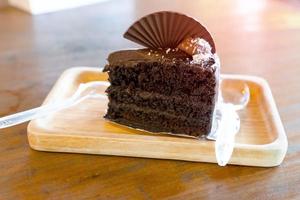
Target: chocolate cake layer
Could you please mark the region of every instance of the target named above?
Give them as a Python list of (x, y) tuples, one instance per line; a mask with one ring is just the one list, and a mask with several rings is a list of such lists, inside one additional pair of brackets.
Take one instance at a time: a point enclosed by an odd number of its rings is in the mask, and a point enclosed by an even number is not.
[[(105, 67), (104, 71), (108, 71), (109, 75), (109, 80), (112, 86), (119, 86), (133, 88), (138, 88), (145, 91), (162, 93), (166, 95), (180, 95), (184, 94), (194, 96), (204, 96), (202, 95), (214, 96), (216, 92), (216, 80), (215, 75), (217, 68), (212, 66), (214, 63), (214, 59), (212, 58), (205, 62), (201, 63), (193, 63), (187, 55), (184, 59), (184, 53), (173, 54), (173, 58), (171, 59), (162, 51), (156, 54), (158, 58), (151, 56), (147, 57), (143, 57), (141, 52), (146, 53), (144, 50), (136, 51), (130, 50), (125, 52), (121, 51), (110, 56), (109, 59), (110, 64)], [(131, 58), (127, 63), (122, 60), (125, 55)], [(135, 61), (139, 58), (139, 62)], [(114, 61), (118, 59), (118, 62)]]
[(168, 132), (176, 134), (186, 134), (192, 136), (199, 136), (205, 134), (210, 131), (211, 127), (210, 121), (211, 115), (207, 117), (198, 119), (199, 118), (188, 118), (181, 116), (175, 115), (171, 115), (161, 111), (152, 109), (145, 109), (128, 105), (120, 104), (109, 104), (107, 113), (105, 117), (110, 120), (121, 124), (136, 128), (143, 129), (153, 132)]
[(158, 93), (147, 92), (142, 90), (135, 90), (127, 88), (123, 88), (119, 86), (108, 87), (107, 91), (110, 102), (122, 103), (129, 104), (133, 104), (139, 107), (154, 109), (160, 110), (176, 115), (181, 115), (190, 118), (197, 118), (204, 117), (214, 109), (213, 104), (213, 98), (208, 98), (203, 96), (191, 98), (187, 95), (175, 96), (168, 96)]

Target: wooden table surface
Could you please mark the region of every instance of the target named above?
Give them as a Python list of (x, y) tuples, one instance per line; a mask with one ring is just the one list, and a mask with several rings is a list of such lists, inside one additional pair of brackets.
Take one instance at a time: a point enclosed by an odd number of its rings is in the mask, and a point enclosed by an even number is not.
[(222, 73), (235, 73), (263, 76), (269, 82), (287, 134), (289, 143), (288, 152), (281, 166), (272, 168), (267, 168), (232, 166), (220, 167), (215, 164), (121, 157), (40, 152), (30, 149), (27, 140), (26, 131), (27, 123), (0, 131), (0, 199), (203, 199), (300, 199), (300, 3), (296, 1), (265, 0), (243, 1), (217, 1), (143, 0), (114, 0), (90, 6), (33, 17), (21, 11), (11, 8), (0, 9), (0, 115), (2, 116), (39, 106), (61, 73), (71, 66), (85, 65), (98, 67), (103, 66), (108, 53), (117, 49), (134, 47), (134, 44), (122, 38), (122, 34), (135, 19), (153, 11), (164, 10), (175, 10), (194, 16), (206, 25), (213, 35), (222, 64)]

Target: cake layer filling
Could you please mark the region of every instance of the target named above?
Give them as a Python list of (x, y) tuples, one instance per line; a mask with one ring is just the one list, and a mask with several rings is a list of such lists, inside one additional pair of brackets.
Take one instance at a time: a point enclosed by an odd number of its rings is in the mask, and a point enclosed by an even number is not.
[(151, 62), (139, 63), (134, 67), (112, 66), (113, 70), (110, 70), (110, 66), (106, 66), (105, 71), (108, 71), (109, 75), (109, 80), (112, 86), (120, 86), (144, 90), (150, 92), (162, 93), (166, 95), (180, 95), (185, 94), (191, 96), (205, 96), (210, 99), (213, 99), (216, 94), (216, 86), (217, 82), (215, 74), (217, 69), (211, 65), (215, 62), (212, 59), (206, 66), (202, 66), (195, 64), (190, 64), (187, 68), (187, 63), (181, 62), (166, 62), (162, 63), (156, 62)]
[(131, 106), (123, 104), (111, 104), (110, 102), (107, 113), (105, 117), (106, 118), (112, 121), (136, 128), (144, 129), (153, 132), (171, 132), (177, 134), (181, 134), (185, 133), (193, 136), (197, 136), (205, 134), (209, 132), (211, 128), (211, 114), (201, 118), (188, 118), (181, 116), (173, 115), (167, 114), (169, 113), (148, 109), (140, 108), (135, 106)]
[(199, 118), (204, 117), (208, 115), (213, 112), (214, 106), (213, 99), (205, 97), (201, 98), (196, 98), (194, 99), (188, 96), (180, 95), (182, 96), (167, 96), (162, 94), (143, 91), (141, 90), (131, 90), (128, 88), (123, 88), (119, 86), (110, 86), (107, 90), (108, 95), (110, 102), (114, 102), (116, 104), (128, 104), (149, 109), (154, 109), (154, 110), (166, 112), (174, 115), (183, 116), (189, 118)]

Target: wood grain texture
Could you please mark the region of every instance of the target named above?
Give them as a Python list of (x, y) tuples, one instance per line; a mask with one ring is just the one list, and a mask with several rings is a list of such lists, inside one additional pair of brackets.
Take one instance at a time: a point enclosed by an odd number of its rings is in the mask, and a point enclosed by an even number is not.
[[(88, 99), (76, 105), (60, 111), (43, 118), (31, 121), (28, 127), (28, 138), (30, 146), (36, 150), (56, 152), (84, 153), (93, 154), (112, 155), (180, 160), (216, 163), (214, 142), (206, 140), (197, 140), (189, 138), (172, 137), (167, 135), (151, 134), (143, 131), (135, 130), (109, 122), (103, 118), (107, 109), (108, 99)], [(241, 84), (247, 84), (251, 95), (249, 103), (245, 109), (240, 113), (241, 119), (241, 129), (236, 138), (236, 142), (234, 151), (229, 163), (238, 165), (272, 167), (280, 164), (285, 156), (287, 148), (287, 142), (286, 135), (271, 93), (270, 89), (265, 80), (254, 76), (222, 75), (222, 94), (226, 93), (226, 91), (239, 90)], [(77, 89), (81, 83), (85, 83), (91, 81), (107, 81), (107, 74), (101, 72), (101, 69), (97, 69), (85, 67), (75, 67), (67, 70), (63, 73), (46, 99), (44, 103), (52, 103), (63, 100), (71, 96)], [(106, 96), (105, 86), (97, 92)]]
[(0, 8), (3, 7), (7, 6), (8, 5), (8, 1), (6, 0), (0, 0)]
[(269, 82), (288, 137), (289, 147), (286, 157), (281, 166), (274, 168), (265, 168), (230, 166), (222, 168), (214, 164), (150, 159), (40, 152), (29, 149), (26, 133), (27, 123), (0, 131), (0, 199), (7, 199), (299, 199), (300, 169), (300, 63), (299, 55), (300, 49), (300, 7), (297, 1), (260, 0), (248, 1), (231, 0), (227, 1), (192, 0), (188, 2), (177, 0), (143, 0), (115, 0), (96, 5), (71, 10), (33, 17), (23, 12), (10, 8), (0, 9), (0, 115), (2, 116), (35, 107), (40, 105), (61, 73), (71, 66), (85, 65), (92, 66), (103, 66), (108, 53), (114, 50), (136, 46), (121, 37), (124, 31), (139, 17), (157, 10), (172, 10), (186, 13), (199, 19), (208, 29), (214, 37), (218, 53), (222, 62), (222, 73), (231, 73), (255, 75), (263, 77)]

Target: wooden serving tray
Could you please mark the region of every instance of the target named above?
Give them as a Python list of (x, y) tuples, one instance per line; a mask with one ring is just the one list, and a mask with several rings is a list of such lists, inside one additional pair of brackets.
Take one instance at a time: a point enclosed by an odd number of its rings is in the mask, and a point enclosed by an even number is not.
[[(109, 122), (103, 119), (107, 104), (107, 100), (88, 99), (72, 107), (40, 119), (31, 121), (28, 127), (28, 137), (31, 148), (43, 151), (80, 153), (128, 156), (166, 159), (170, 159), (216, 163), (214, 147), (214, 141), (201, 140), (156, 134), (152, 134), (141, 131), (135, 130)], [(251, 76), (235, 75), (223, 75), (222, 78), (232, 81), (231, 88), (236, 83), (242, 81), (249, 85), (251, 95), (249, 104), (245, 109), (239, 112), (241, 119), (241, 129), (236, 138), (235, 148), (229, 164), (269, 167), (280, 165), (287, 151), (287, 138), (269, 87), (266, 81), (260, 78)], [(72, 68), (64, 72), (51, 91), (44, 103), (58, 101), (72, 95), (80, 83), (99, 80), (107, 80), (107, 75), (99, 69), (84, 67)]]

